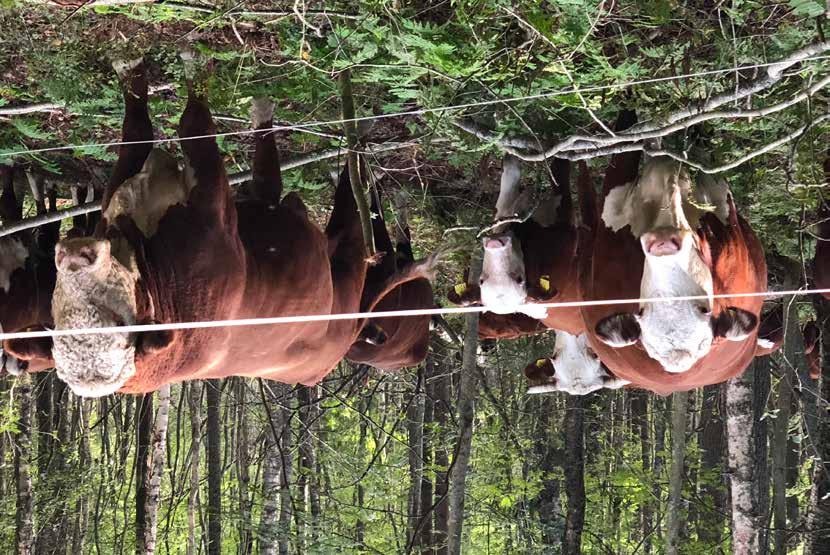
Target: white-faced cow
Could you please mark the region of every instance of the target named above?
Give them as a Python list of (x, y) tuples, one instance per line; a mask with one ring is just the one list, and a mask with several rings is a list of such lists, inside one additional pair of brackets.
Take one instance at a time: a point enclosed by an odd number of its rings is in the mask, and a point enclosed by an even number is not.
[[(712, 295), (766, 291), (766, 267), (761, 244), (746, 222), (738, 215), (725, 181), (707, 176), (694, 187), (686, 171), (679, 163), (663, 158), (650, 159), (639, 174), (639, 152), (614, 155), (605, 177), (602, 225), (597, 225), (591, 255), (583, 257), (581, 277), (584, 296), (589, 299), (611, 299), (703, 296), (702, 300), (677, 300), (626, 305), (585, 307), (583, 311), (593, 347), (615, 375), (657, 392), (671, 392), (721, 382), (743, 371), (756, 351), (756, 329), (763, 298), (714, 299)], [(627, 111), (620, 118), (633, 124), (634, 115)]]
[[(97, 327), (150, 322), (180, 322), (295, 315), (357, 312), (367, 268), (364, 243), (347, 172), (342, 173), (325, 233), (310, 220), (303, 203), (295, 193), (283, 197), (279, 161), (273, 136), (268, 131), (256, 134), (251, 200), (235, 204), (229, 186), (202, 84), (197, 87), (188, 81), (189, 99), (178, 128), (186, 169), (178, 175), (166, 154), (151, 154), (151, 144), (124, 144), (102, 203), (103, 217), (93, 238), (62, 240), (55, 255), (58, 273), (52, 308), (55, 326), (60, 329)], [(283, 325), (232, 327), (135, 334), (77, 335), (47, 340), (7, 340), (6, 349), (24, 360), (53, 362), (59, 375), (78, 395), (99, 396), (118, 391), (132, 393), (152, 391), (174, 381), (232, 376), (255, 376), (291, 383), (315, 384), (340, 361), (357, 337), (363, 321), (347, 320)], [(147, 80), (143, 62), (118, 66), (126, 100), (123, 141), (146, 141), (154, 138), (147, 107)], [(270, 128), (273, 104), (258, 101), (253, 111), (255, 128)]]
[[(581, 311), (578, 307), (546, 309), (535, 304), (549, 302), (571, 302), (579, 300), (578, 253), (580, 234), (575, 226), (570, 191), (570, 162), (556, 158), (551, 167), (557, 193), (538, 209), (533, 218), (505, 226), (483, 239), (484, 255), (480, 284), (461, 284), (448, 296), (453, 303), (467, 305), (479, 303), (488, 309), (480, 317), (479, 337), (483, 339), (515, 337), (537, 333), (550, 329), (557, 331), (554, 352), (546, 364), (531, 364), (528, 368), (548, 368), (553, 371), (541, 376), (536, 372), (529, 376), (530, 392), (564, 391), (574, 394), (583, 394), (606, 386), (617, 387), (621, 386), (602, 364), (597, 354), (587, 343)], [(523, 197), (519, 189), (520, 169), (518, 159), (505, 156), (495, 221), (517, 216)], [(587, 170), (580, 173), (580, 190), (586, 187)]]

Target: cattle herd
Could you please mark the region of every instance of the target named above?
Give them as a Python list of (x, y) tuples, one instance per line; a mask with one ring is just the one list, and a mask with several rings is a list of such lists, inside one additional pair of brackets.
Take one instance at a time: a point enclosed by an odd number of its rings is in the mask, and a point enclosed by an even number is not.
[[(340, 173), (327, 226), (320, 230), (295, 192), (283, 196), (279, 159), (272, 132), (256, 132), (251, 180), (245, 194), (232, 195), (203, 88), (189, 64), (188, 102), (178, 127), (184, 165), (161, 149), (153, 149), (145, 64), (139, 60), (114, 65), (124, 91), (125, 115), (119, 157), (103, 196), (100, 218), (76, 219), (68, 236), (60, 241), (58, 224), (0, 239), (0, 323), (4, 332), (59, 329), (434, 308), (435, 256), (415, 261), (405, 220), (399, 217), (393, 246), (377, 193), (372, 196), (372, 230), (379, 255), (368, 254), (347, 168)], [(761, 242), (737, 210), (725, 179), (703, 173), (693, 179), (683, 164), (660, 156), (643, 161), (641, 151), (612, 155), (599, 192), (585, 163), (576, 167), (576, 204), (571, 197), (572, 163), (557, 158), (551, 165), (552, 189), (532, 210), (520, 189), (521, 161), (506, 155), (493, 224), (482, 239), (483, 259), (479, 280), (470, 284), (466, 276), (446, 295), (450, 304), (483, 307), (479, 327), (480, 339), (507, 339), (555, 330), (555, 346), (548, 358), (522, 362), (531, 392), (562, 391), (579, 396), (601, 388), (638, 387), (664, 394), (721, 382), (740, 374), (754, 358), (778, 348), (783, 338), (781, 305), (762, 314), (763, 297), (721, 297), (767, 290), (767, 269)], [(79, 395), (93, 397), (117, 393), (143, 393), (183, 380), (237, 376), (260, 377), (290, 383), (315, 384), (344, 359), (389, 371), (419, 364), (428, 355), (430, 315), (279, 324), (8, 339), (3, 343), (2, 366), (11, 373), (52, 369)], [(813, 271), (816, 287), (830, 287), (830, 241), (819, 241)], [(20, 218), (20, 203), (9, 179), (0, 198), (3, 224)], [(253, 128), (272, 128), (273, 103), (259, 98), (252, 103)], [(816, 326), (804, 329), (806, 350), (814, 375), (819, 374)], [(615, 124), (618, 131), (636, 124), (636, 113), (623, 110)], [(819, 235), (830, 239), (830, 207), (824, 205)], [(610, 304), (578, 304), (598, 300), (629, 301)], [(577, 303), (553, 308), (550, 303)], [(830, 177), (830, 154), (825, 169)]]

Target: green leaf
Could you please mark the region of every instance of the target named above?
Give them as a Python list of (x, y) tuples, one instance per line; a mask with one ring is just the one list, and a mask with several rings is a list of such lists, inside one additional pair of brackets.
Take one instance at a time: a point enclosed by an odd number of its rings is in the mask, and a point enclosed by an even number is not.
[(816, 0), (790, 0), (789, 4), (793, 9), (793, 13), (796, 15), (811, 17), (817, 17), (825, 13), (826, 8), (825, 7), (824, 2), (820, 2)]

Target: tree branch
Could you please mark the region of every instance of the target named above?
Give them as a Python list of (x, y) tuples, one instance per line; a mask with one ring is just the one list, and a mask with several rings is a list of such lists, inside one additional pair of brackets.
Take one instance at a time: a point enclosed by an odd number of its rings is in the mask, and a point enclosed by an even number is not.
[[(780, 111), (795, 105), (813, 95), (830, 84), (830, 74), (786, 100), (763, 108), (746, 110), (716, 110), (722, 106), (753, 95), (770, 87), (782, 79), (784, 70), (808, 58), (830, 50), (830, 40), (806, 47), (767, 67), (763, 75), (728, 93), (723, 93), (654, 121), (640, 124), (615, 135), (573, 135), (557, 142), (540, 153), (532, 141), (525, 138), (497, 138), (494, 133), (470, 121), (461, 121), (457, 126), (481, 139), (493, 142), (507, 152), (527, 161), (535, 162), (544, 161), (555, 156), (575, 160), (602, 156), (609, 153), (639, 150), (643, 147), (633, 145), (629, 148), (617, 149), (621, 143), (635, 143), (666, 136), (710, 120), (761, 117)], [(537, 150), (533, 153), (524, 152), (518, 149)], [(567, 156), (575, 151), (578, 155)]]
[(711, 174), (719, 173), (733, 169), (754, 158), (777, 148), (801, 136), (811, 128), (824, 122), (830, 120), (830, 114), (824, 114), (806, 125), (790, 133), (785, 136), (745, 155), (729, 163), (714, 167), (709, 167), (699, 163), (689, 160), (685, 155), (665, 150), (655, 150), (643, 149), (648, 154), (654, 156), (667, 156), (686, 164), (704, 173)]

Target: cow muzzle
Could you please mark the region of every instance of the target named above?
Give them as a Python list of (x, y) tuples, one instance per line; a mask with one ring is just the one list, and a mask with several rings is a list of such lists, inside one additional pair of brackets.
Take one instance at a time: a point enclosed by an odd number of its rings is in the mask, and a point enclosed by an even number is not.
[(664, 229), (646, 233), (642, 235), (641, 241), (645, 255), (661, 257), (659, 256), (670, 256), (679, 253), (683, 245), (683, 235), (679, 230), (669, 229)]
[(512, 243), (512, 238), (508, 235), (496, 235), (487, 237), (483, 239), (484, 248), (489, 251), (493, 251), (505, 249), (510, 247)]
[(72, 273), (76, 272), (85, 271), (97, 266), (108, 255), (108, 242), (85, 238), (62, 241), (57, 245), (55, 253), (55, 263), (59, 271)]

